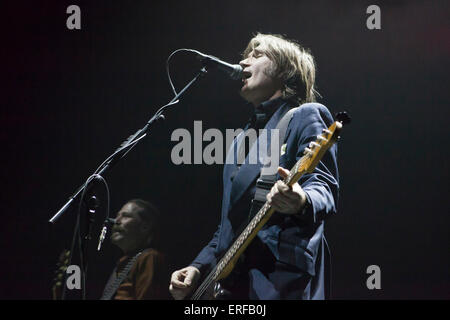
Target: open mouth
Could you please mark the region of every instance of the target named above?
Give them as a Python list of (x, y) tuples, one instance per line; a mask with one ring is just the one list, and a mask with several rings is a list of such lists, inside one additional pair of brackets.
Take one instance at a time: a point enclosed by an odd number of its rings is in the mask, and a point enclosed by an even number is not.
[(251, 76), (251, 73), (247, 71), (244, 71), (242, 74), (242, 82), (245, 83), (247, 82), (248, 78), (252, 77)]

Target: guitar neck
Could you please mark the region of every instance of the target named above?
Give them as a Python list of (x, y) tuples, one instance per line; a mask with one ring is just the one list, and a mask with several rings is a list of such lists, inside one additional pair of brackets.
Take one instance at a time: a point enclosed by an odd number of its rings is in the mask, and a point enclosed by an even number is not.
[[(267, 201), (265, 203), (247, 226), (236, 239), (233, 244), (208, 275), (192, 296), (191, 300), (196, 300), (200, 298), (210, 286), (213, 283), (228, 276), (233, 269), (239, 258), (249, 245), (262, 227), (265, 225), (275, 211)], [(291, 186), (300, 179), (304, 172), (299, 170), (300, 166), (307, 156), (303, 156), (291, 170), (288, 176), (283, 180), (287, 185)]]
[[(228, 276), (233, 269), (239, 258), (251, 242), (258, 232), (266, 223), (275, 211), (267, 201), (266, 202), (235, 241), (225, 254), (220, 260), (191, 297), (192, 300), (200, 299), (211, 285), (215, 282)], [(304, 149), (304, 156), (300, 158), (290, 171), (287, 177), (283, 180), (286, 185), (291, 186), (299, 180), (304, 173), (311, 173), (325, 153), (337, 139), (342, 126), (342, 122), (336, 120), (328, 129), (324, 129), (322, 134), (317, 136), (317, 140), (310, 143), (308, 147)], [(349, 118), (341, 121), (349, 121)]]

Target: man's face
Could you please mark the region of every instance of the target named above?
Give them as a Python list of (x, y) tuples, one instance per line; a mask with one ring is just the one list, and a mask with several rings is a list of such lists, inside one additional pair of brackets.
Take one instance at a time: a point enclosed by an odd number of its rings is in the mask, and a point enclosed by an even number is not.
[(269, 76), (270, 72), (274, 67), (274, 64), (264, 52), (260, 46), (258, 46), (251, 51), (245, 59), (240, 62), (240, 64), (243, 68), (243, 85), (240, 91), (240, 95), (246, 100), (254, 104), (255, 107), (264, 101), (276, 98), (281, 96), (282, 82), (278, 79)]
[(133, 203), (126, 203), (116, 215), (116, 222), (112, 228), (111, 241), (114, 245), (116, 245), (126, 253), (132, 253), (133, 251), (141, 249), (146, 244), (148, 235), (148, 226), (141, 218), (137, 212), (141, 209)]

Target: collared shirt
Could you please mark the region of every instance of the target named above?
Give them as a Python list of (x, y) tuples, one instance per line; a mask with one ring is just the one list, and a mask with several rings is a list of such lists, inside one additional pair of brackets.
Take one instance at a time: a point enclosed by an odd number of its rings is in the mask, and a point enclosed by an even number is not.
[[(259, 134), (259, 130), (264, 128), (267, 123), (275, 112), (287, 101), (281, 97), (265, 101), (255, 108), (254, 113), (248, 121), (245, 131), (251, 128), (256, 130), (257, 137)], [(239, 150), (244, 147), (245, 155), (244, 159), (248, 154), (252, 146), (248, 144), (246, 139), (244, 139), (243, 144), (239, 146)], [(240, 168), (241, 164), (237, 163), (236, 169), (231, 175), (230, 179), (233, 181)]]
[(266, 124), (275, 112), (280, 106), (286, 102), (282, 97), (281, 97), (265, 101), (255, 108), (254, 113), (249, 121), (249, 128), (253, 128), (257, 130), (264, 128)]

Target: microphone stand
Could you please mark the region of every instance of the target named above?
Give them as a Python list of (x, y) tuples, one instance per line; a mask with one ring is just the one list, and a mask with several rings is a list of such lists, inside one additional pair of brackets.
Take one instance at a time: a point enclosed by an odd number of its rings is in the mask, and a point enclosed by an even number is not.
[[(92, 176), (96, 176), (100, 178), (109, 171), (116, 164), (144, 138), (148, 133), (152, 125), (160, 121), (165, 119), (163, 112), (166, 108), (179, 102), (179, 98), (201, 77), (207, 73), (206, 65), (204, 65), (191, 81), (167, 104), (160, 108), (150, 119), (143, 128), (139, 129), (135, 134), (131, 136), (110, 156), (104, 161), (84, 184), (80, 186), (77, 190), (49, 221), (50, 224), (54, 225), (61, 216), (66, 212), (78, 201), (82, 201), (85, 192), (91, 182), (96, 179), (91, 179)], [(90, 232), (94, 219), (92, 209), (88, 207), (86, 221), (86, 233), (82, 238), (84, 243), (80, 243), (82, 249), (80, 253), (80, 259), (83, 266), (83, 282), (85, 282), (86, 277), (85, 273), (87, 265), (87, 253), (88, 243), (90, 239)], [(71, 263), (74, 245), (77, 237), (76, 236), (80, 229), (80, 210), (79, 210), (72, 243), (72, 247), (69, 264)], [(83, 283), (82, 293), (83, 301), (86, 297), (85, 291), (86, 293), (85, 283)], [(66, 284), (64, 282), (63, 299), (64, 299)]]

